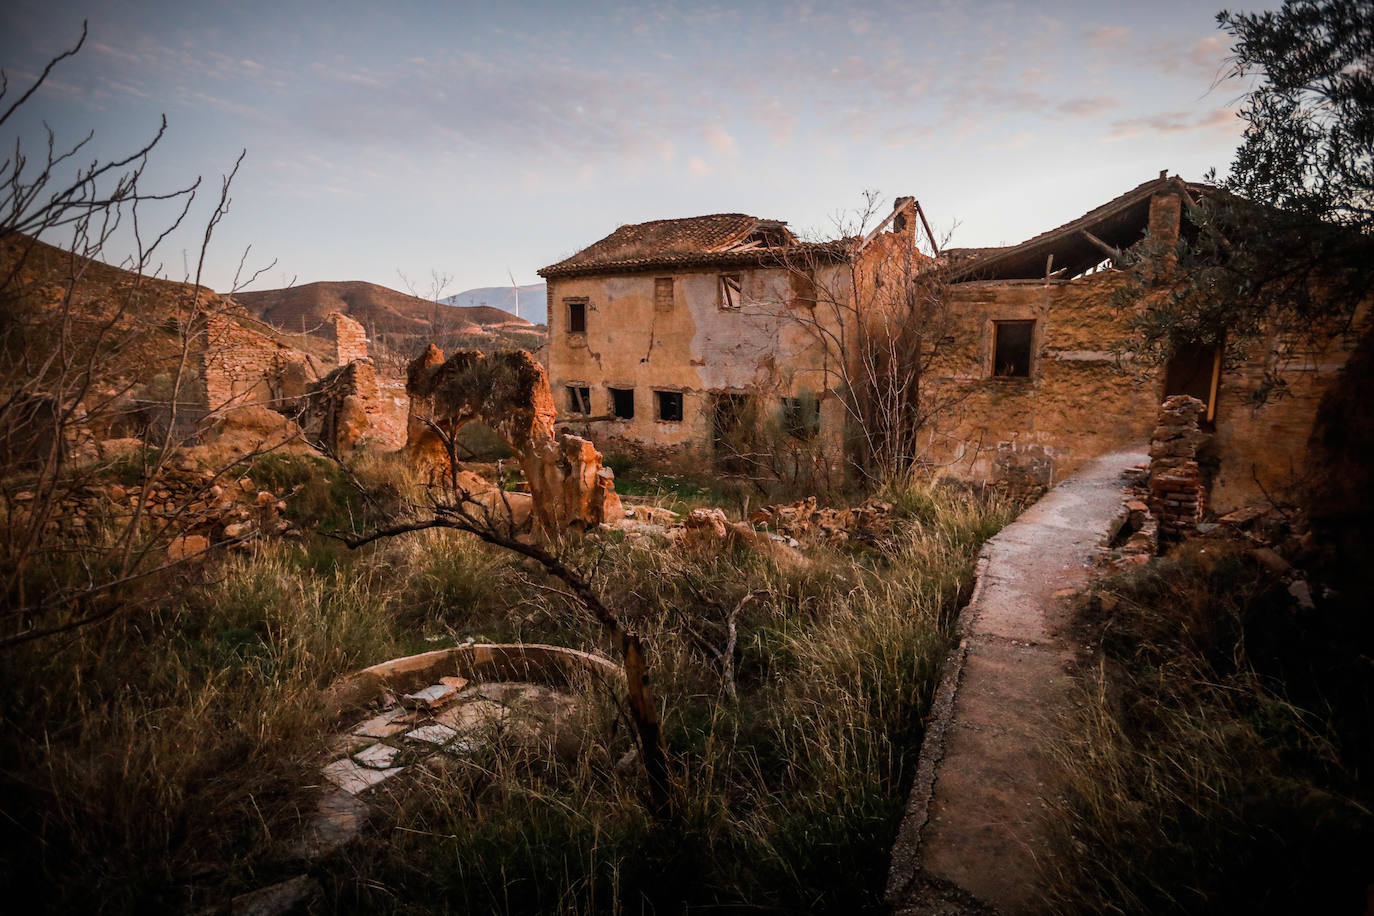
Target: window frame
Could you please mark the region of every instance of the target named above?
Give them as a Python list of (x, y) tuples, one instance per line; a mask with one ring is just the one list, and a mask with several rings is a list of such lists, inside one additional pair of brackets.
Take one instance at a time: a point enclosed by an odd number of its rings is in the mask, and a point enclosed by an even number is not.
[[(685, 414), (685, 398), (682, 391), (655, 389), (655, 419), (659, 422), (679, 423), (683, 422)], [(665, 417), (665, 398), (675, 398), (677, 406), (676, 417)]]
[(718, 275), (718, 308), (723, 311), (740, 311), (744, 297), (744, 274), (740, 272), (727, 272)]
[[(583, 335), (587, 334), (589, 301), (586, 297), (568, 297), (563, 299), (565, 315), (565, 329), (567, 335)], [(575, 327), (574, 317), (580, 315), (580, 328)]]
[[(614, 419), (622, 421), (629, 421), (634, 419), (636, 406), (635, 391), (633, 387), (626, 388), (607, 386), (610, 414)], [(629, 409), (628, 414), (621, 414), (619, 407), (617, 395), (628, 395)]]
[[(1036, 366), (1036, 343), (1038, 319), (1032, 318), (992, 319), (992, 334), (989, 371), (989, 377), (996, 380), (1013, 381), (1023, 379), (1030, 379), (1034, 377)], [(1002, 339), (1002, 327), (1028, 327), (1025, 354), (1025, 372), (999, 372), (999, 345)]]
[(565, 384), (565, 390), (567, 394), (567, 411), (569, 415), (584, 416), (591, 416), (591, 400), (590, 395), (591, 389), (589, 385)]

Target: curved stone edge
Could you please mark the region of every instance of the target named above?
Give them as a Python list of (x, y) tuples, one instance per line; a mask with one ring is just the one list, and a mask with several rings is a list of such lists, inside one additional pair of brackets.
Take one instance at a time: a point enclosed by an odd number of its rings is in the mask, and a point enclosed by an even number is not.
[(958, 688), (968, 651), (968, 637), (984, 586), (984, 579), (989, 562), (986, 545), (981, 551), (975, 567), (975, 585), (969, 600), (960, 611), (956, 627), (961, 641), (945, 658), (941, 679), (932, 703), (928, 726), (923, 737), (918, 759), (916, 776), (891, 854), (889, 873), (884, 898), (889, 906), (895, 907), (905, 900), (921, 875), (920, 860), (921, 833), (929, 818), (929, 808), (946, 744), (946, 736), (953, 714)]
[(440, 676), (455, 675), (478, 681), (508, 680), (525, 681), (559, 687), (575, 687), (589, 679), (623, 687), (624, 673), (621, 666), (604, 657), (569, 648), (549, 645), (548, 644), (480, 644), (453, 647), (385, 661), (339, 679), (328, 690), (330, 706), (340, 714), (362, 707), (386, 693), (406, 693), (436, 682)]

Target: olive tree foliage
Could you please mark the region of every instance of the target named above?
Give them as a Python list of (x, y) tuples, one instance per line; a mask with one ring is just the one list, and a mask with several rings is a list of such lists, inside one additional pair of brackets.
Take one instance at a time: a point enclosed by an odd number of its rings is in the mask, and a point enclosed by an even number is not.
[(1247, 124), (1230, 171), (1210, 194), (1186, 197), (1184, 233), (1174, 253), (1179, 269), (1158, 273), (1158, 251), (1140, 250), (1134, 265), (1139, 283), (1125, 291), (1126, 297), (1138, 297), (1144, 285), (1167, 292), (1152, 298), (1136, 323), (1138, 349), (1157, 362), (1182, 344), (1226, 345), (1234, 357), (1266, 333), (1297, 345), (1270, 353), (1269, 381), (1260, 394), (1282, 393), (1285, 362), (1296, 351), (1317, 351), (1350, 330), (1358, 308), (1374, 285), (1374, 7), (1365, 0), (1287, 0), (1279, 10), (1260, 13), (1219, 12), (1217, 22), (1233, 41), (1225, 82), (1246, 84), (1239, 115)]
[[(166, 121), (136, 150), (111, 158), (90, 155), (94, 133), (66, 142), (48, 127), (35, 139), (16, 125), (55, 68), (79, 52), (87, 37), (84, 24), (78, 42), (49, 61), (40, 75), (21, 92), (0, 72), (0, 398), (0, 648), (66, 633), (126, 611), (139, 589), (186, 558), (169, 556), (166, 545), (188, 528), (189, 505), (207, 499), (202, 492), (163, 493), (176, 446), (182, 446), (193, 404), (197, 420), (234, 405), (205, 405), (197, 383), (198, 363), (208, 351), (207, 322), (225, 303), (201, 286), (200, 277), (210, 240), (229, 207), (229, 189), (238, 164), (223, 179), (201, 237), (199, 256), (185, 285), (156, 280), (161, 249), (186, 221), (202, 181), (169, 190), (150, 189), (147, 175), (152, 155), (166, 131)], [(229, 468), (199, 476), (199, 489), (208, 492)], [(126, 445), (116, 456), (103, 448), (114, 438)], [(118, 247), (118, 269), (103, 264)]]

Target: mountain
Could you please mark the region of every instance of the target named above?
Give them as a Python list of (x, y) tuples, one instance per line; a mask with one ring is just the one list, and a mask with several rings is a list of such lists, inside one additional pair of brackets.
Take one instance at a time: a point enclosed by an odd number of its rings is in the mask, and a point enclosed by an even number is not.
[[(483, 287), (464, 291), (439, 300), (445, 304), (457, 307), (498, 309), (512, 315), (516, 314), (516, 295), (513, 287)], [(516, 287), (519, 291), (519, 317), (533, 324), (547, 324), (546, 293), (546, 284), (539, 283)]]
[[(327, 317), (336, 310), (361, 323), (374, 344), (404, 354), (433, 340), (446, 347), (473, 346), (482, 348), (537, 347), (543, 342), (543, 330), (479, 297), (474, 305), (438, 303), (364, 281), (324, 281), (276, 290), (235, 293), (234, 300), (265, 323), (286, 331), (333, 339), (333, 325)], [(459, 299), (482, 290), (470, 290), (449, 299)], [(543, 310), (542, 291), (536, 299)], [(522, 293), (521, 304), (523, 310), (525, 297)]]

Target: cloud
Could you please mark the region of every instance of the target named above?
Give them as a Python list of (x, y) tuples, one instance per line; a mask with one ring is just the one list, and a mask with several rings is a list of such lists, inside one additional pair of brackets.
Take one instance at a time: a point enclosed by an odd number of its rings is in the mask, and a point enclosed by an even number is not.
[(1110, 141), (1127, 139), (1146, 134), (1175, 134), (1198, 130), (1219, 129), (1235, 130), (1238, 126), (1234, 109), (1220, 108), (1200, 114), (1184, 111), (1163, 112), (1143, 117), (1116, 120), (1111, 123), (1111, 130), (1103, 139)]
[(687, 167), (689, 174), (696, 176), (704, 176), (710, 174), (712, 170), (710, 166), (702, 159), (698, 156), (693, 156), (688, 160)]
[(1130, 28), (1118, 26), (1102, 26), (1087, 33), (1088, 42), (1093, 49), (1102, 52), (1109, 52), (1122, 48), (1128, 44), (1132, 34)]
[(715, 151), (720, 154), (732, 157), (738, 155), (738, 147), (736, 141), (719, 121), (708, 123), (703, 129), (703, 136), (708, 145)]

